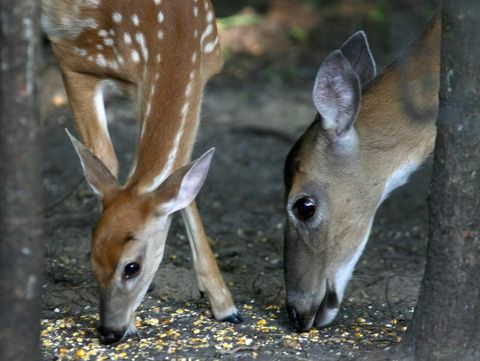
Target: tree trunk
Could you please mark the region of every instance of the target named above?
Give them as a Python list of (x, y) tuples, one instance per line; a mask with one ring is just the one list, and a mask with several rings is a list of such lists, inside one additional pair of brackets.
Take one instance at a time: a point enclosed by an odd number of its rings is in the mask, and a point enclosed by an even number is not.
[(36, 88), (37, 67), (39, 63), (39, 3), (35, 0), (1, 0), (0, 5), (0, 247), (0, 360), (34, 361), (40, 359), (39, 340), (41, 301), (42, 245), (41, 241), (40, 194), (41, 183), (39, 175), (37, 158), (39, 149), (37, 143), (39, 128), (39, 115), (36, 97)]
[(480, 37), (480, 2), (476, 0), (444, 0), (442, 14), (442, 34), (440, 104), (430, 199), (430, 227), (426, 269), (416, 310), (403, 344), (415, 360), (450, 360), (480, 361)]

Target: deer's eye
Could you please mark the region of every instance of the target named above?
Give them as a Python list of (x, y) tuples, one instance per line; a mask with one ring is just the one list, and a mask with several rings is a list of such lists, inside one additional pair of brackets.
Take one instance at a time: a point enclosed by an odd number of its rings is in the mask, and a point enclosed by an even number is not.
[(131, 262), (126, 265), (124, 269), (123, 276), (124, 279), (131, 279), (137, 276), (140, 270), (140, 266), (139, 264), (135, 262)]
[(299, 220), (306, 221), (312, 217), (315, 213), (316, 209), (316, 205), (314, 200), (311, 198), (307, 197), (303, 197), (303, 198), (298, 199), (295, 203), (293, 207), (294, 213)]

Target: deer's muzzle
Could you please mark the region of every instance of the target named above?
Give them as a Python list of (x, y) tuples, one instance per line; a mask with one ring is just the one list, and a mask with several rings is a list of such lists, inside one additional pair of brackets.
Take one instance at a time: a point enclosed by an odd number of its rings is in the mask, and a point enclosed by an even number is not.
[(335, 317), (339, 308), (339, 303), (337, 295), (335, 291), (327, 289), (325, 295), (319, 304), (315, 301), (317, 297), (306, 296), (299, 293), (287, 295), (287, 303), (286, 305), (287, 311), (290, 321), (298, 332), (304, 332), (310, 330), (313, 326), (318, 327), (322, 327), (328, 325)]

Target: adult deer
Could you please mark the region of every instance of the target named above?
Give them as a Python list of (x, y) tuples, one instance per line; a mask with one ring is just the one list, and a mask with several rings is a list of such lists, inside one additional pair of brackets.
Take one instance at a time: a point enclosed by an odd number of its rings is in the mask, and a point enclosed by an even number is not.
[(406, 182), (409, 175), (419, 167), (433, 149), (436, 131), (435, 122), (438, 102), (440, 35), (440, 20), (436, 19), (418, 41), (408, 48), (406, 52), (381, 75), (376, 78), (376, 67), (364, 32), (357, 32), (338, 50), (331, 53), (320, 67), (313, 90), (313, 101), (318, 113), (315, 120), (292, 148), (286, 160), (284, 176), (286, 190), (285, 197), (286, 224), (285, 231), (285, 275), (287, 295), (287, 311), (295, 327), (300, 331), (329, 324), (336, 316), (348, 282), (355, 266), (367, 242), (376, 210), (391, 191)]
[[(88, 183), (101, 200), (102, 211), (91, 240), (91, 262), (100, 292), (100, 325), (98, 329), (103, 343), (116, 343), (135, 331), (134, 312), (141, 302), (162, 259), (172, 213), (181, 209), (193, 255), (193, 262), (200, 290), (207, 294), (215, 319), (237, 323), (241, 320), (214, 258), (194, 200), (204, 181), (213, 155), (213, 149), (207, 152), (195, 162), (188, 164), (198, 127), (202, 91), (207, 80), (221, 69), (223, 62), (219, 46), (214, 14), (209, 0), (146, 0), (140, 1), (120, 0), (43, 0), (43, 27), (52, 42), (54, 51), (61, 68), (69, 100), (78, 129), (85, 146), (70, 135), (81, 162)], [(139, 115), (140, 131), (136, 158), (128, 178), (123, 186), (117, 181), (118, 163), (108, 132), (103, 99), (103, 91), (106, 84), (113, 84), (129, 93)]]

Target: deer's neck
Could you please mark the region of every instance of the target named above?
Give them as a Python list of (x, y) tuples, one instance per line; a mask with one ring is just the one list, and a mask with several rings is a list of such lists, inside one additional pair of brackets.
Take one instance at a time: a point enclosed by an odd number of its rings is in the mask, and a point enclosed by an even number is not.
[(361, 153), (367, 172), (376, 179), (383, 180), (382, 185), (384, 189), (381, 201), (394, 189), (404, 183), (412, 172), (418, 168), (433, 150), (436, 132), (435, 123), (438, 109), (440, 34), (440, 23), (437, 19), (418, 42), (413, 44), (401, 58), (387, 69), (364, 93), (362, 110), (357, 128), (359, 135)]
[(136, 161), (135, 167), (129, 179), (129, 184), (143, 191), (151, 191), (158, 187), (172, 172), (185, 164), (190, 159), (191, 151), (198, 127), (199, 111), (202, 95), (202, 81), (199, 67), (195, 67), (187, 71), (181, 71), (162, 74), (158, 77), (154, 76), (140, 92), (143, 93), (141, 107), (141, 122)]

